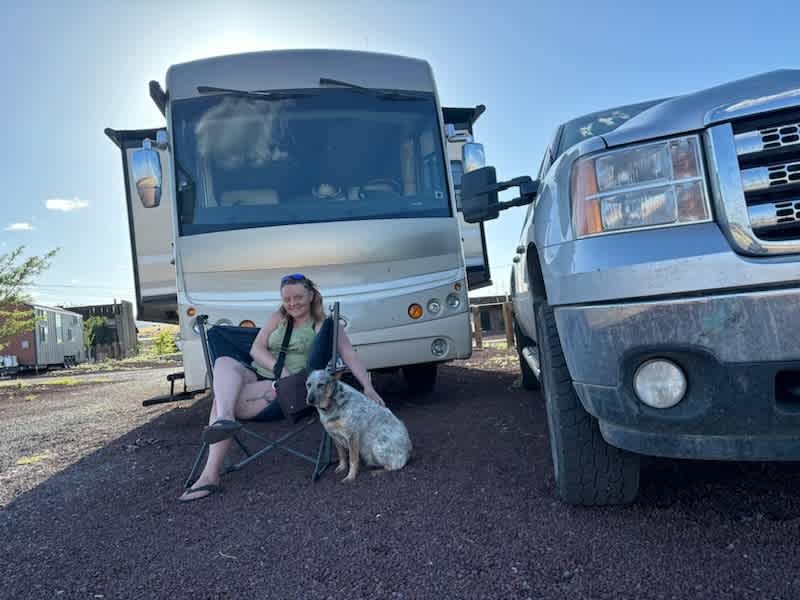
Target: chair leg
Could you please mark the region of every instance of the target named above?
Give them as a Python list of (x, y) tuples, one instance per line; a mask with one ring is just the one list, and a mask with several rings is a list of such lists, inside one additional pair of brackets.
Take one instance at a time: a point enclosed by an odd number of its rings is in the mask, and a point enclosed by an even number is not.
[[(279, 448), (287, 452), (314, 464), (314, 469), (311, 477), (312, 481), (318, 480), (327, 468), (334, 463), (333, 443), (329, 434), (321, 427), (322, 434), (316, 456), (309, 456), (283, 444), (287, 441), (317, 421), (311, 420), (298, 428), (285, 434), (276, 440), (272, 441), (247, 428), (241, 428), (240, 433), (250, 435), (267, 444), (265, 447), (253, 453), (245, 445), (240, 438), (239, 434), (232, 436), (246, 457), (238, 462), (233, 462), (230, 457), (226, 456), (225, 465), (222, 471), (222, 475), (238, 470), (271, 450)], [(184, 486), (187, 490), (195, 483), (200, 472), (204, 457), (207, 453), (209, 446), (208, 442), (203, 442)]]
[(322, 474), (333, 462), (333, 447), (332, 440), (329, 434), (323, 428), (323, 433), (319, 448), (317, 459), (314, 471), (311, 478), (314, 481), (318, 480)]
[(236, 442), (239, 447), (245, 455), (249, 457), (252, 454), (240, 439), (238, 435), (234, 435), (233, 438)]
[(195, 460), (190, 473), (185, 483), (185, 489), (190, 488), (195, 482), (199, 473), (202, 460), (209, 446), (207, 442), (203, 442)]

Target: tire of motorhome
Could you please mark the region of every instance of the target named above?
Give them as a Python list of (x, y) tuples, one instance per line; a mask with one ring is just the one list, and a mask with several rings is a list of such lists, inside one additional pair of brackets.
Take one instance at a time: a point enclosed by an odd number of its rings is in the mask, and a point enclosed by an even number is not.
[(420, 363), (422, 364), (407, 365), (402, 368), (403, 374), (410, 392), (414, 394), (427, 393), (431, 392), (435, 386), (438, 368), (438, 363)]
[(638, 493), (640, 472), (640, 460), (638, 455), (621, 450), (608, 444), (602, 437), (597, 420), (584, 409), (575, 391), (566, 363), (555, 322), (554, 310), (545, 301), (537, 303), (536, 310), (537, 337), (539, 342), (543, 393), (545, 399), (550, 443), (557, 491), (562, 500), (571, 505), (593, 506), (625, 504), (633, 501)]
[(523, 334), (514, 320), (514, 330), (516, 347), (521, 374), (521, 384), (524, 389), (532, 391), (540, 389), (540, 385), (539, 381), (522, 354), (522, 349), (528, 346), (534, 346), (532, 340)]

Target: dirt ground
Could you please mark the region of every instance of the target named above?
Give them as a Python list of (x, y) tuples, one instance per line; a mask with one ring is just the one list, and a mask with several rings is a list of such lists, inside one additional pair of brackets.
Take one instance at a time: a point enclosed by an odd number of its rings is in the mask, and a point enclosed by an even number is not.
[[(554, 494), (545, 416), (540, 396), (518, 389), (516, 358), (506, 351), (485, 350), (442, 369), (436, 393), (428, 397), (409, 397), (399, 376), (378, 377), (377, 385), (390, 407), (408, 426), (415, 448), (415, 459), (400, 472), (376, 476), (363, 472), (353, 485), (342, 484), (330, 469), (316, 484), (310, 481), (310, 464), (277, 452), (224, 479), (225, 492), (188, 505), (175, 502), (198, 448), (199, 434), (208, 414), (208, 399), (142, 408), (141, 400), (166, 392), (164, 378), (174, 367), (79, 376), (79, 385), (0, 390), (0, 597), (7, 598), (642, 598), (725, 598), (792, 599), (800, 597), (800, 464), (645, 460), (641, 497), (633, 506), (582, 510), (563, 505)], [(312, 427), (303, 434), (299, 446), (314, 451), (319, 433)], [(255, 425), (266, 436), (287, 431), (287, 423)]]

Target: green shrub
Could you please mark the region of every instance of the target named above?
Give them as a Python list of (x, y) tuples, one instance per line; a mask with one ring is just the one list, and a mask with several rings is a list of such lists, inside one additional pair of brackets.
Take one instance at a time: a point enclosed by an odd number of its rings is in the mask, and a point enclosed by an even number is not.
[(155, 335), (153, 339), (153, 352), (157, 355), (162, 355), (175, 353), (178, 350), (173, 337), (168, 331), (162, 330)]

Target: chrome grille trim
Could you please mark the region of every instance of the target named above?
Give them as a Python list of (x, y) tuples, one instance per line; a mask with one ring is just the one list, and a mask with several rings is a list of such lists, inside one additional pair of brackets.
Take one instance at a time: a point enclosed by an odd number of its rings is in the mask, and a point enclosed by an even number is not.
[[(772, 214), (768, 214), (766, 208), (755, 208), (762, 204), (768, 204), (763, 197), (748, 204), (734, 136), (733, 127), (729, 122), (707, 128), (704, 133), (704, 144), (706, 149), (715, 215), (721, 229), (735, 250), (743, 254), (754, 256), (775, 256), (800, 253), (800, 232), (797, 238), (773, 240), (760, 238), (754, 228), (750, 212), (753, 208), (760, 232), (772, 227)], [(790, 229), (800, 228), (800, 222), (788, 222)], [(778, 199), (772, 204), (780, 204), (791, 199)], [(783, 228), (788, 224), (780, 223)]]
[(800, 223), (800, 199), (782, 202), (758, 204), (748, 207), (748, 212), (751, 224), (754, 230), (758, 230), (771, 229), (796, 223)]
[(790, 162), (772, 165), (765, 167), (755, 167), (741, 170), (742, 184), (746, 193), (762, 191), (772, 188), (785, 185), (800, 183), (800, 160)]
[(734, 136), (737, 154), (739, 156), (747, 156), (769, 150), (784, 148), (789, 146), (800, 145), (800, 123), (788, 123), (783, 125), (739, 133)]
[(745, 193), (750, 192), (758, 191), (769, 188), (770, 183), (769, 176), (769, 170), (765, 167), (758, 167), (756, 168), (746, 169), (741, 171), (742, 186), (743, 186)]

